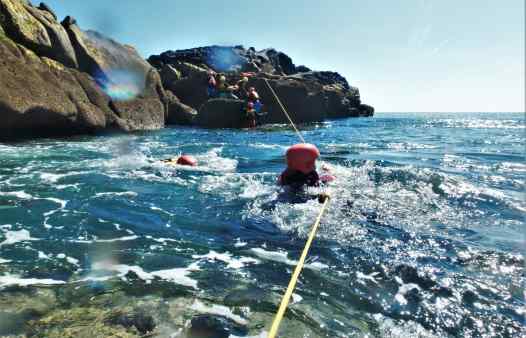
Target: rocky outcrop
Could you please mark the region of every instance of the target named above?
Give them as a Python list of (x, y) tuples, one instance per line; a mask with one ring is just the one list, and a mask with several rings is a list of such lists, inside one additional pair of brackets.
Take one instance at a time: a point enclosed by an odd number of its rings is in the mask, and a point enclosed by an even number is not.
[(24, 1), (16, 0), (0, 0), (0, 24), (4, 29), (5, 33), (16, 42), (30, 49), (40, 56), (44, 56), (57, 61), (69, 67), (76, 67), (77, 63), (74, 51), (67, 34), (63, 27), (56, 20), (53, 14), (46, 10), (41, 10), (32, 6)]
[[(257, 51), (253, 48), (245, 49), (241, 46), (229, 47), (211, 46), (177, 51), (168, 51), (158, 55), (153, 55), (147, 60), (161, 72), (163, 86), (171, 90), (185, 104), (197, 110), (200, 114), (206, 114), (206, 118), (198, 116), (199, 126), (214, 127), (221, 125), (233, 126), (237, 123), (229, 119), (238, 112), (238, 105), (215, 100), (209, 101), (206, 88), (209, 71), (220, 72), (224, 74), (231, 85), (247, 73), (251, 74), (247, 87), (255, 87), (261, 97), (266, 115), (260, 118), (260, 123), (289, 123), (265, 81), (267, 79), (296, 123), (322, 121), (327, 118), (370, 116), (375, 112), (373, 108), (362, 104), (358, 88), (350, 86), (345, 78), (336, 72), (322, 71), (313, 71), (304, 66), (296, 67), (290, 57), (273, 49)], [(228, 117), (226, 121), (217, 121), (209, 117), (219, 115), (223, 111)], [(237, 93), (240, 98), (245, 94), (241, 91)], [(209, 125), (202, 121), (210, 121)]]
[(39, 58), (35, 53), (11, 41), (4, 36), (0, 37), (0, 83), (0, 113), (2, 122), (0, 124), (0, 138), (7, 139), (22, 137), (30, 137), (64, 135), (92, 132), (105, 128), (112, 123), (111, 110), (97, 105), (104, 104), (105, 98), (101, 96), (95, 82), (87, 75), (76, 70), (67, 68), (55, 61), (47, 58)]
[[(66, 135), (95, 132), (107, 128), (127, 131), (163, 128), (167, 116), (178, 115), (185, 116), (178, 109), (181, 103), (167, 94), (163, 87), (158, 72), (138, 54), (133, 47), (122, 45), (95, 32), (84, 32), (76, 24), (74, 19), (67, 17), (61, 24), (48, 6), (41, 4), (38, 8), (23, 0), (0, 0), (0, 138), (6, 140), (11, 138)], [(171, 119), (184, 124), (184, 119)]]
[(167, 90), (166, 89), (165, 94), (166, 113), (165, 120), (167, 124), (184, 125), (192, 125), (195, 121), (198, 114), (196, 110), (187, 105), (183, 104), (171, 91)]
[[(288, 123), (266, 81), (273, 87), (296, 123), (320, 121), (329, 118), (372, 115), (375, 108), (362, 104), (358, 89), (349, 85), (344, 77), (334, 72), (316, 72), (304, 66), (296, 66), (291, 58), (284, 53), (273, 49), (257, 51), (253, 48), (214, 46), (167, 52), (152, 56), (146, 62), (133, 47), (121, 44), (96, 32), (81, 30), (70, 15), (60, 23), (52, 9), (42, 3), (37, 8), (25, 0), (0, 0), (0, 138), (51, 136), (95, 132), (106, 128), (127, 131), (162, 128), (166, 123), (218, 128), (240, 128), (246, 125), (244, 100), (209, 99), (206, 87), (210, 70), (224, 73), (231, 85), (250, 72), (250, 78), (247, 87), (254, 86), (260, 94), (266, 115), (259, 117), (260, 123)], [(241, 99), (246, 93), (242, 89), (238, 94)]]

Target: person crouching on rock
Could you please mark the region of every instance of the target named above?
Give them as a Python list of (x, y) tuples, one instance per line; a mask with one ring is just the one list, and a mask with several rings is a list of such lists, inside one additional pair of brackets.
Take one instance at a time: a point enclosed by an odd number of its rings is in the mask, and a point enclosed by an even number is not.
[(219, 98), (234, 99), (238, 99), (238, 97), (237, 96), (233, 94), (233, 91), (237, 90), (238, 86), (229, 86), (227, 82), (226, 77), (225, 75), (221, 75), (217, 84), (217, 88), (218, 96)]
[(248, 77), (244, 76), (236, 83), (237, 88), (238, 97), (243, 98), (248, 98), (248, 91), (246, 87), (247, 84), (249, 80)]
[(246, 121), (247, 128), (255, 128), (256, 126), (256, 111), (252, 102), (248, 102), (247, 106), (246, 107)]

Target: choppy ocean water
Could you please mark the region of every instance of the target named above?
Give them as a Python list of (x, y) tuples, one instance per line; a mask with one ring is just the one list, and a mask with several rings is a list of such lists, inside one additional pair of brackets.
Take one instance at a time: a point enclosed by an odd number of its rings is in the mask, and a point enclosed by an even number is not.
[[(268, 126), (252, 131), (169, 128), (160, 131), (127, 135), (108, 135), (31, 141), (0, 146), (0, 335), (25, 333), (24, 320), (45, 318), (57, 311), (91, 306), (75, 290), (84, 290), (88, 299), (118, 289), (123, 299), (150, 303), (159, 337), (191, 337), (187, 330), (196, 315), (207, 314), (221, 318), (231, 337), (264, 337), (320, 205), (316, 200), (298, 199), (283, 192), (276, 184), (286, 147), (298, 141), (288, 126)], [(526, 210), (525, 114), (516, 113), (480, 114), (377, 114), (375, 118), (338, 120), (301, 127), (306, 140), (319, 146), (323, 159), (338, 179), (328, 188), (333, 196), (300, 279), (283, 330), (284, 337), (425, 336), (482, 337), (519, 337), (525, 334), (525, 271), (524, 267)], [(53, 293), (53, 305), (29, 317), (17, 316), (23, 294), (39, 299), (37, 288)], [(183, 153), (194, 154), (201, 164), (196, 168), (174, 167), (156, 161)], [(106, 298), (107, 306), (120, 306), (127, 301)], [(173, 299), (184, 299), (181, 312), (174, 311)], [(33, 332), (50, 329), (37, 325)], [(160, 304), (171, 304), (164, 313)]]

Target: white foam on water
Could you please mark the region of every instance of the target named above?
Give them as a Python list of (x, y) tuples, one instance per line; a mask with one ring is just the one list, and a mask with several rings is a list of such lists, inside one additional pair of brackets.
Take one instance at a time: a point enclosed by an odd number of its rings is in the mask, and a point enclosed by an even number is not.
[(21, 278), (16, 275), (5, 274), (7, 275), (0, 276), (0, 289), (9, 286), (17, 285), (20, 286), (43, 285), (56, 285), (65, 284), (66, 282), (58, 280), (48, 279), (25, 278)]
[[(128, 272), (134, 272), (140, 279), (151, 282), (156, 277), (181, 285), (197, 289), (197, 281), (187, 276), (192, 272), (199, 270), (199, 266), (195, 263), (190, 264), (187, 268), (178, 268), (147, 272), (138, 266), (132, 266), (120, 264), (115, 264), (110, 261), (100, 261), (102, 262), (97, 262), (92, 265), (92, 271), (108, 271), (117, 272), (117, 277), (123, 278)], [(88, 277), (79, 281), (94, 280), (99, 280), (97, 281), (106, 280), (116, 276), (111, 276), (95, 277)]]
[(434, 333), (425, 329), (421, 325), (417, 323), (412, 321), (394, 320), (381, 314), (377, 313), (372, 316), (378, 324), (379, 333), (381, 337), (398, 338), (414, 337), (425, 338), (437, 338), (445, 336), (443, 335)]
[(291, 304), (295, 304), (301, 302), (303, 299), (303, 297), (298, 294), (294, 293), (292, 295), (292, 299)]
[(229, 319), (240, 325), (247, 325), (248, 321), (242, 317), (233, 313), (231, 309), (225, 306), (215, 304), (207, 305), (202, 302), (196, 299), (190, 308), (195, 311), (201, 313), (215, 315), (224, 317)]
[(64, 254), (65, 253), (61, 253), (56, 256), (59, 259), (64, 259), (69, 263), (73, 265), (79, 265), (79, 260), (72, 257), (70, 257)]
[(41, 251), (38, 251), (38, 259), (50, 259), (50, 256)]
[(279, 188), (275, 186), (264, 184), (263, 180), (265, 176), (274, 175), (270, 173), (249, 174), (227, 173), (221, 176), (211, 175), (203, 177), (199, 185), (198, 190), (203, 193), (222, 196), (225, 200), (230, 201), (239, 199), (239, 198), (252, 200), (258, 197), (266, 196), (276, 192)]
[(44, 183), (52, 184), (57, 183), (61, 178), (77, 174), (77, 172), (71, 172), (64, 174), (56, 174), (43, 172), (39, 174), (41, 179)]
[(130, 191), (126, 191), (124, 192), (109, 192), (97, 193), (96, 192), (95, 197), (114, 196), (123, 196), (136, 197), (139, 195), (135, 192)]
[(81, 243), (107, 243), (125, 241), (132, 241), (139, 238), (139, 237), (135, 235), (130, 235), (132, 236), (124, 236), (119, 238), (107, 239), (84, 240), (80, 239), (81, 240), (73, 240), (70, 242)]
[(261, 262), (256, 259), (249, 257), (234, 258), (229, 252), (219, 253), (214, 251), (210, 251), (207, 255), (193, 255), (192, 258), (197, 259), (205, 259), (211, 261), (221, 261), (227, 264), (227, 268), (234, 269), (240, 269), (244, 267), (249, 264), (257, 264)]
[(277, 144), (273, 144), (257, 143), (253, 143), (248, 145), (251, 146), (249, 147), (260, 149), (274, 149), (285, 150), (289, 147)]
[(155, 211), (159, 211), (170, 216), (176, 216), (176, 214), (169, 212), (161, 208), (154, 206), (150, 206), (150, 209)]
[(3, 259), (0, 257), (0, 264), (8, 263), (12, 261), (11, 260)]
[(417, 284), (411, 283), (409, 283), (405, 284), (399, 277), (395, 277), (395, 279), (400, 285), (397, 293), (394, 298), (401, 305), (406, 305), (408, 304), (407, 300), (405, 296), (408, 292), (414, 289), (420, 290), (420, 288)]
[(13, 191), (9, 192), (0, 192), (0, 196), (16, 197), (16, 198), (28, 200), (26, 199), (32, 199), (33, 197), (33, 196), (23, 191)]
[(0, 247), (4, 245), (11, 245), (19, 242), (28, 241), (33, 241), (38, 240), (37, 238), (33, 238), (30, 236), (30, 232), (28, 230), (22, 229), (23, 230), (13, 231), (8, 231), (4, 233), (5, 239), (4, 241), (0, 243)]
[[(284, 251), (268, 251), (262, 248), (253, 248), (249, 250), (261, 259), (273, 261), (286, 264), (292, 266), (296, 266), (299, 262), (288, 258), (288, 253)], [(309, 263), (304, 265), (304, 267), (312, 270), (319, 271), (323, 269), (329, 268), (329, 266), (325, 264), (318, 262)]]
[(238, 248), (243, 247), (249, 244), (246, 242), (241, 241), (241, 239), (239, 238), (237, 238), (235, 244), (234, 242), (234, 247)]
[(359, 282), (365, 285), (366, 284), (365, 281), (369, 281), (375, 284), (379, 284), (378, 283), (375, 278), (375, 276), (379, 274), (379, 272), (374, 272), (368, 275), (361, 273), (363, 272), (357, 271), (356, 274), (358, 281)]

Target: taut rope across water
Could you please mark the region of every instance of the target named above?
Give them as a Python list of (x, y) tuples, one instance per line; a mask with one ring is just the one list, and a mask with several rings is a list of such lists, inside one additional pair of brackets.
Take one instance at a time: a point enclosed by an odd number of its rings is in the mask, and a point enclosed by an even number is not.
[[(304, 266), (305, 261), (315, 236), (321, 220), (321, 218), (326, 209), (330, 199), (328, 196), (323, 202), (322, 207), (312, 227), (299, 260), (292, 275), (287, 288), (274, 319), (269, 333), (267, 338), (275, 338), (278, 332), (279, 327), (289, 303), (293, 292), (300, 274)], [(264, 79), (267, 85), (289, 121), (302, 143), (306, 143), (300, 132), (296, 127), (290, 116), (274, 90), (271, 86), (267, 79)]]

